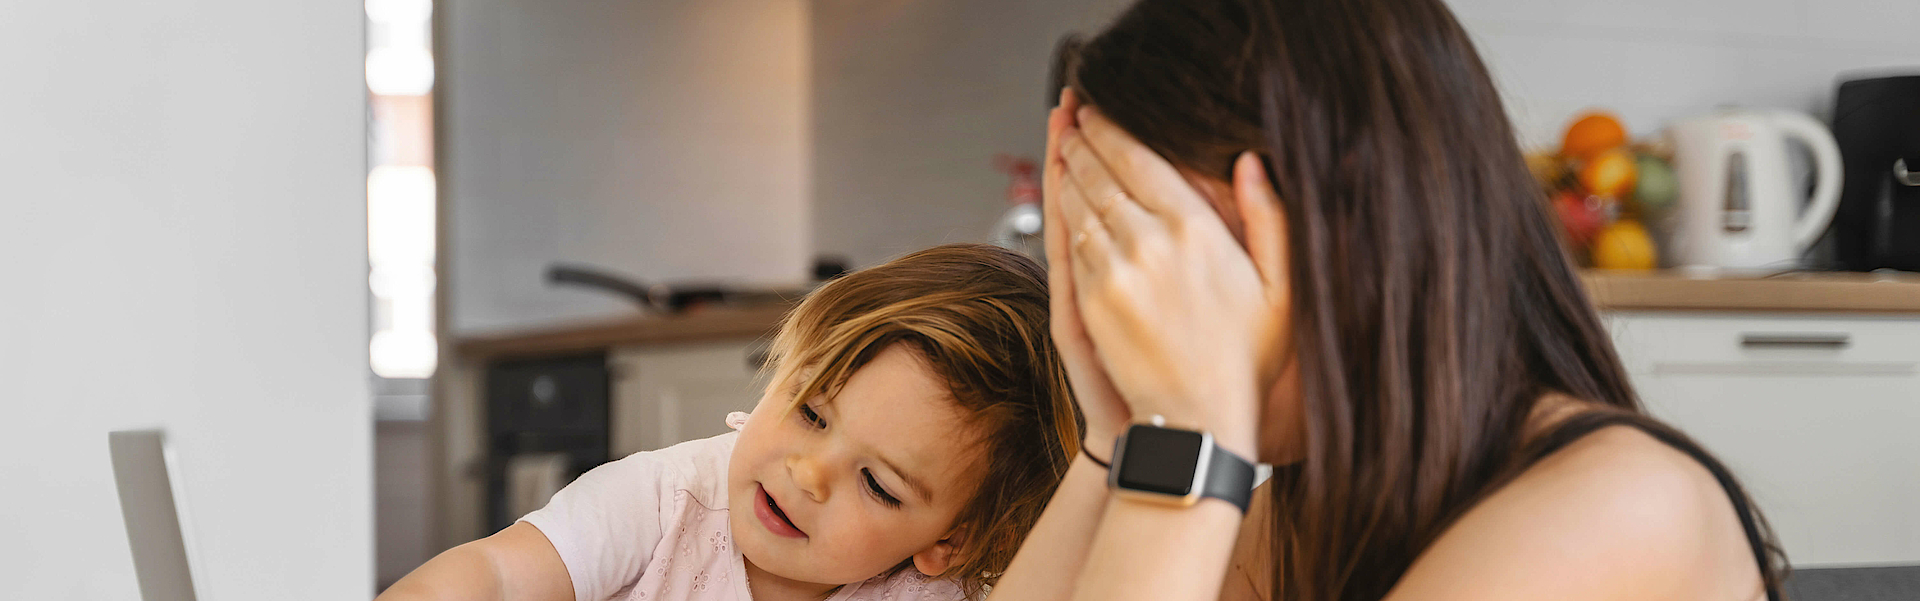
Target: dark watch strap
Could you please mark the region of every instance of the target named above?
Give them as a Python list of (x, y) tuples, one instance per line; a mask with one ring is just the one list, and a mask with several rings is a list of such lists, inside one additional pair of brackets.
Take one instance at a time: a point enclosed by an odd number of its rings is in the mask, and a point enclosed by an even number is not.
[(1081, 449), (1081, 454), (1094, 463), (1104, 469), (1111, 469), (1111, 465), (1110, 461), (1101, 459), (1095, 456), (1089, 449), (1087, 445), (1083, 442)]
[(1256, 476), (1255, 466), (1250, 462), (1218, 446), (1212, 446), (1212, 458), (1208, 462), (1209, 467), (1201, 492), (1201, 496), (1224, 500), (1238, 507), (1244, 515), (1248, 510)]

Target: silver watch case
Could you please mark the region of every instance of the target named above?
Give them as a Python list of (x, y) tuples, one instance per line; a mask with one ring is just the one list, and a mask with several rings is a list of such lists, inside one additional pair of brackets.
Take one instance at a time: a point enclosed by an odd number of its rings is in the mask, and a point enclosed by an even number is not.
[(1156, 416), (1151, 424), (1136, 424), (1196, 433), (1201, 437), (1200, 447), (1192, 479), (1184, 496), (1123, 487), (1119, 481), (1127, 447), (1127, 440), (1132, 428), (1117, 439), (1108, 476), (1108, 487), (1116, 497), (1175, 507), (1190, 507), (1202, 500), (1204, 487), (1215, 452), (1214, 437), (1208, 432), (1166, 427), (1160, 416)]

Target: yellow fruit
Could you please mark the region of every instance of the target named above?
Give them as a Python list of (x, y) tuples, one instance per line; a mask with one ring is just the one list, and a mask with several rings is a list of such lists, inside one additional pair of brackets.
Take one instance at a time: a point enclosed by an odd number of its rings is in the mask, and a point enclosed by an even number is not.
[(1625, 145), (1627, 141), (1627, 133), (1619, 119), (1608, 113), (1595, 111), (1587, 113), (1576, 120), (1566, 131), (1563, 140), (1562, 154), (1575, 159), (1587, 159), (1599, 153)]
[(1614, 149), (1603, 152), (1587, 161), (1579, 173), (1579, 182), (1589, 193), (1600, 196), (1620, 198), (1632, 191), (1636, 182), (1636, 160), (1632, 152), (1622, 149)]
[(1553, 189), (1560, 185), (1565, 178), (1568, 171), (1564, 162), (1557, 156), (1542, 152), (1532, 152), (1524, 155), (1525, 162), (1527, 167), (1537, 181), (1542, 185), (1543, 189)]
[(1652, 238), (1639, 222), (1631, 220), (1621, 220), (1602, 229), (1595, 239), (1591, 252), (1594, 266), (1601, 269), (1624, 270), (1651, 270), (1657, 265), (1657, 252)]

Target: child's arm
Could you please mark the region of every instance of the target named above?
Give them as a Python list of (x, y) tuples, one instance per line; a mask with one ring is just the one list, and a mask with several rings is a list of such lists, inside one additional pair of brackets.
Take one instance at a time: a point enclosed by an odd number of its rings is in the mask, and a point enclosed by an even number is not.
[(607, 598), (636, 581), (649, 563), (655, 546), (660, 541), (668, 507), (662, 506), (698, 474), (724, 483), (726, 463), (731, 447), (726, 438), (717, 437), (634, 455), (598, 466), (561, 489), (545, 506), (496, 534), (444, 552), (391, 587), (377, 601), (461, 600), (566, 601)]
[(489, 537), (464, 544), (440, 554), (396, 583), (379, 596), (376, 601), (482, 600), (521, 601), (574, 601), (575, 595), (569, 574), (556, 549), (538, 529), (524, 521), (517, 523)]

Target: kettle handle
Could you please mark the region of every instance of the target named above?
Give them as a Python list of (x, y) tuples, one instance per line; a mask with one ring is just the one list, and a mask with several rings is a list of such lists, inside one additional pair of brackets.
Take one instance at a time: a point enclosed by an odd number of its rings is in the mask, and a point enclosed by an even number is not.
[(1815, 185), (1811, 202), (1795, 224), (1792, 237), (1795, 247), (1803, 251), (1822, 235), (1833, 218), (1839, 200), (1843, 173), (1840, 154), (1835, 140), (1824, 124), (1804, 114), (1788, 111), (1775, 111), (1770, 115), (1771, 121), (1780, 128), (1787, 137), (1799, 139), (1808, 147), (1815, 164)]

